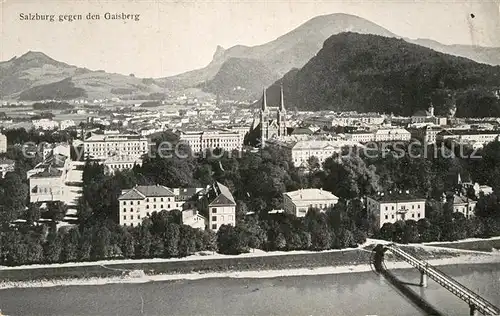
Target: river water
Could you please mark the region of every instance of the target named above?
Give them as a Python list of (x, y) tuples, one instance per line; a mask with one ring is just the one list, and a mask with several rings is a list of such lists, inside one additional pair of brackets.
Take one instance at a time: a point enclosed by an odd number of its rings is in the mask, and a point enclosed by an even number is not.
[[(155, 282), (136, 284), (113, 284), (89, 286), (61, 286), (41, 288), (17, 288), (0, 290), (0, 305), (3, 315), (261, 315), (427, 315), (430, 311), (422, 309), (421, 303), (410, 299), (408, 293), (404, 294), (385, 278), (372, 272), (314, 276), (302, 276), (261, 279), (235, 279), (227, 278)], [(496, 306), (500, 306), (500, 264), (470, 264), (443, 266), (441, 270), (484, 297)], [(392, 272), (410, 292), (427, 303), (437, 312), (444, 315), (468, 315), (469, 311), (466, 304), (430, 279), (427, 288), (418, 288), (419, 274), (415, 269), (393, 270)]]

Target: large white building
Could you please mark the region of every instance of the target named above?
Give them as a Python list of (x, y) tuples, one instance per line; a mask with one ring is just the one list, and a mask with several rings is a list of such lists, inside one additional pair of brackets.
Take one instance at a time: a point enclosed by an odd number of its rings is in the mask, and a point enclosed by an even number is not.
[(0, 134), (0, 153), (4, 153), (7, 152), (7, 137), (1, 133)]
[(411, 133), (406, 130), (407, 129), (397, 128), (381, 128), (383, 129), (378, 129), (374, 134), (374, 139), (376, 142), (389, 141), (409, 141), (411, 138)]
[(118, 155), (114, 156), (110, 156), (102, 162), (105, 167), (106, 173), (111, 174), (115, 173), (117, 171), (121, 171), (131, 169), (135, 166), (142, 166), (142, 158), (138, 156), (131, 156)]
[(302, 140), (289, 142), (285, 142), (277, 140), (269, 140), (265, 145), (282, 147), (291, 159), (295, 166), (301, 166), (306, 167), (310, 158), (314, 156), (322, 163), (328, 158), (332, 156), (335, 153), (340, 153), (344, 147), (364, 147), (357, 142), (352, 141), (330, 140), (325, 140), (312, 139), (308, 140)]
[(377, 224), (381, 227), (386, 223), (394, 223), (397, 221), (413, 220), (417, 221), (425, 217), (425, 205), (426, 199), (415, 197), (409, 194), (403, 193), (399, 193), (385, 194), (381, 193), (381, 194), (367, 198), (366, 203), (368, 214), (373, 215), (376, 219)]
[(214, 130), (207, 130), (205, 131), (178, 131), (179, 141), (187, 143), (193, 152), (201, 152), (210, 149), (220, 148), (226, 151), (241, 150), (243, 143), (243, 135), (238, 131)]
[(35, 129), (49, 130), (53, 130), (59, 128), (59, 123), (50, 119), (40, 119), (38, 120), (33, 120), (32, 123)]
[(236, 222), (236, 203), (233, 196), (227, 187), (218, 182), (215, 182), (207, 188), (199, 202), (199, 206), (200, 212), (206, 216), (208, 220), (208, 228), (216, 232), (223, 225), (230, 225), (235, 226)]
[(486, 144), (494, 141), (500, 139), (500, 134), (498, 131), (482, 130), (443, 130), (436, 135), (436, 140), (438, 141), (453, 140), (459, 143), (467, 143), (471, 144), (475, 147), (481, 147)]
[(453, 207), (453, 211), (462, 213), (465, 217), (466, 218), (470, 218), (474, 216), (475, 216), (475, 208), (477, 203), (478, 202), (472, 199), (471, 199), (464, 195), (460, 194), (454, 194), (451, 200), (452, 205)]
[(310, 208), (315, 208), (319, 209), (323, 211), (329, 208), (334, 206), (338, 202), (339, 198), (330, 192), (320, 189), (300, 189), (300, 190), (283, 193), (283, 198), (284, 208), (285, 212), (292, 214), (298, 217), (304, 217), (307, 213)]
[(56, 154), (49, 156), (46, 160), (39, 164), (33, 169), (27, 172), (27, 177), (29, 178), (30, 196), (30, 202), (38, 202), (63, 201), (67, 200), (67, 188), (65, 184), (70, 167), (70, 160), (67, 156)]
[(190, 202), (190, 198), (195, 194), (204, 189), (200, 188), (178, 189), (173, 189), (159, 185), (153, 185), (151, 186), (135, 186), (134, 188), (122, 191), (122, 195), (118, 198), (119, 202), (119, 224), (127, 226), (137, 226), (142, 223), (143, 219), (150, 216), (154, 212), (177, 210), (182, 211), (194, 207)]
[(93, 134), (84, 140), (83, 146), (85, 158), (102, 159), (106, 159), (112, 156), (141, 156), (149, 152), (149, 139), (138, 134)]

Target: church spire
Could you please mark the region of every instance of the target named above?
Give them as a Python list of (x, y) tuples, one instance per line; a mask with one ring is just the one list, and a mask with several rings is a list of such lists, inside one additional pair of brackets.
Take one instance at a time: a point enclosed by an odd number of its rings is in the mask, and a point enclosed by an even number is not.
[(262, 105), (262, 111), (266, 111), (267, 109), (266, 91), (265, 87), (263, 90)]
[(284, 99), (283, 86), (282, 81), (280, 84), (280, 100), (279, 111), (285, 111)]

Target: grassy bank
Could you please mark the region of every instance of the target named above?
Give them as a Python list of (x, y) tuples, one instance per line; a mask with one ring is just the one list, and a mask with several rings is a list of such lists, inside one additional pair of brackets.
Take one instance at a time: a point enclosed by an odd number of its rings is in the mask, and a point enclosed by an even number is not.
[[(166, 274), (178, 274), (241, 271), (276, 270), (358, 265), (370, 263), (371, 253), (365, 249), (353, 249), (342, 251), (319, 252), (276, 255), (260, 255), (241, 257), (219, 257), (210, 259), (201, 257), (194, 260), (177, 260), (158, 262), (131, 262), (114, 264), (76, 265), (63, 266), (26, 269), (0, 269), (0, 279), (4, 282), (53, 280), (62, 279), (115, 277), (124, 275), (133, 270), (143, 270), (147, 275)], [(427, 251), (406, 246), (406, 250), (427, 259), (445, 258), (459, 255), (456, 251), (440, 250)], [(396, 260), (388, 256), (387, 260)]]
[(465, 241), (461, 241), (446, 243), (432, 243), (427, 245), (431, 246), (458, 249), (466, 250), (490, 252), (494, 249), (500, 249), (500, 238), (498, 239), (489, 239), (479, 240)]

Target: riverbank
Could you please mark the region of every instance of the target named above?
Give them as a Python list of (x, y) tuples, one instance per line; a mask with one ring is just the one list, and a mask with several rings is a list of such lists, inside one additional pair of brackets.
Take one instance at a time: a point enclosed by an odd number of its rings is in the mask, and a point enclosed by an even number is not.
[[(178, 273), (154, 274), (147, 274), (142, 270), (130, 270), (125, 273), (118, 276), (74, 278), (41, 279), (37, 280), (11, 281), (4, 281), (0, 282), (0, 290), (12, 288), (29, 288), (63, 286), (70, 286), (93, 285), (141, 283), (166, 281), (193, 280), (221, 278), (254, 279), (268, 279), (282, 277), (311, 276), (330, 275), (349, 273), (360, 273), (373, 271), (373, 267), (368, 263), (354, 263), (349, 264), (303, 268), (294, 268), (261, 270), (233, 271), (202, 272)], [(495, 255), (469, 254), (463, 254), (452, 257), (426, 260), (432, 265), (439, 266), (467, 265), (496, 264), (500, 263), (500, 256)], [(405, 262), (397, 261), (389, 259), (386, 264), (387, 268), (391, 269), (413, 269)]]
[[(358, 248), (317, 252), (304, 251), (282, 252), (269, 252), (257, 251), (235, 256), (216, 254), (199, 254), (183, 258), (106, 261), (44, 265), (36, 265), (0, 268), (0, 288), (23, 287), (38, 287), (64, 285), (122, 283), (130, 283), (171, 280), (228, 277), (270, 277), (299, 275), (330, 274), (371, 271), (371, 250), (374, 245), (382, 242), (377, 240), (368, 240), (362, 247)], [(496, 253), (489, 253), (443, 247), (437, 247), (426, 245), (400, 245), (403, 249), (428, 261), (432, 264), (441, 265), (467, 263), (483, 263), (500, 262), (500, 256)], [(405, 263), (397, 261), (393, 256), (387, 254), (386, 261), (396, 264), (395, 268), (404, 268), (409, 266)]]

